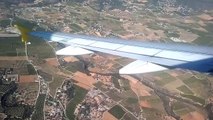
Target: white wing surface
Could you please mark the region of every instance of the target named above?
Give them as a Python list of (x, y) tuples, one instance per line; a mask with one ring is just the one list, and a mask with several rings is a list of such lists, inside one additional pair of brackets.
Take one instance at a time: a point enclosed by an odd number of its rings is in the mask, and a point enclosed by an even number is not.
[(159, 65), (154, 64), (149, 62), (145, 62), (140, 60), (137, 60), (125, 66), (119, 70), (119, 73), (122, 74), (136, 74), (143, 73), (154, 72), (158, 71), (167, 70), (168, 68), (163, 67)]
[(69, 46), (67, 47), (66, 47), (56, 52), (56, 55), (70, 55), (74, 56), (77, 55), (92, 54), (93, 52), (82, 48)]
[(89, 36), (70, 34), (61, 33), (41, 32), (31, 32), (30, 34), (34, 36), (40, 37), (44, 39), (49, 41), (53, 41), (61, 43), (70, 46), (61, 50), (57, 51), (57, 55), (80, 55), (94, 53), (91, 51), (96, 51), (111, 54), (129, 58), (136, 59), (136, 61), (128, 65), (120, 70), (119, 72), (123, 74), (143, 73), (157, 71), (161, 70), (165, 70), (165, 68), (181, 68), (193, 70), (201, 72), (213, 72), (213, 47), (198, 46), (186, 44), (174, 43), (144, 42), (132, 40), (126, 40), (111, 38), (102, 38)]

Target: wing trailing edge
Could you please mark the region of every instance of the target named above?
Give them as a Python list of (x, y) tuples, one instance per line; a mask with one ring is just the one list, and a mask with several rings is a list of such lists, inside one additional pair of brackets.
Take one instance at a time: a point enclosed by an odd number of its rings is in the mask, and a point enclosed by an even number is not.
[(66, 47), (58, 51), (56, 51), (56, 55), (70, 55), (74, 56), (79, 55), (91, 54), (94, 52), (78, 47), (69, 46), (67, 47)]
[(168, 68), (163, 67), (159, 65), (148, 62), (143, 61), (139, 60), (137, 60), (125, 66), (119, 70), (119, 74), (136, 74), (145, 73), (154, 72), (158, 71), (167, 70)]

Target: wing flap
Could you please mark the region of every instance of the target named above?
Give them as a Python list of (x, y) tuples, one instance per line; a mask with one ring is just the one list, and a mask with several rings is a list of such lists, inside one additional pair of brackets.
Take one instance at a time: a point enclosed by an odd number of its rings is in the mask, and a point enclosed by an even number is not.
[(80, 55), (91, 54), (94, 52), (78, 47), (77, 47), (70, 46), (66, 47), (56, 52), (56, 55), (73, 55), (71, 56)]
[(144, 73), (153, 72), (160, 71), (168, 69), (159, 65), (148, 62), (143, 61), (139, 60), (137, 60), (125, 66), (119, 70), (119, 74), (135, 74)]

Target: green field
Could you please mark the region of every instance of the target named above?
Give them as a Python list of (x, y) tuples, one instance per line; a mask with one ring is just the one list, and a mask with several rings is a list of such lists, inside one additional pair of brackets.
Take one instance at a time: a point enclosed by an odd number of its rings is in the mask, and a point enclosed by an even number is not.
[(93, 85), (99, 89), (102, 88), (100, 87), (104, 85), (105, 84), (99, 81), (94, 84)]
[(32, 64), (27, 64), (27, 67), (29, 75), (35, 75), (36, 73), (36, 72)]
[(36, 102), (34, 114), (33, 112), (32, 116), (32, 120), (44, 120), (44, 112), (43, 112), (45, 101), (46, 95), (44, 94), (39, 94), (39, 95)]
[(17, 107), (10, 107), (6, 108), (5, 113), (8, 115), (14, 116), (18, 117), (23, 118), (25, 113), (25, 108), (21, 106)]
[(87, 93), (87, 90), (84, 89), (78, 86), (74, 85), (75, 91), (75, 97), (70, 101), (66, 107), (66, 115), (69, 120), (74, 120), (75, 119), (74, 112), (75, 109), (78, 104), (81, 103), (81, 102), (84, 98)]
[(131, 89), (131, 87), (129, 83), (129, 80), (125, 79), (122, 79), (120, 80), (121, 88), (126, 91)]
[(177, 88), (177, 89), (185, 94), (189, 94), (193, 95), (193, 93), (187, 86), (183, 85)]
[(4, 19), (6, 20), (0, 20), (0, 26), (2, 27), (6, 27), (10, 25), (10, 20), (8, 19)]
[(148, 101), (152, 104), (158, 103), (161, 102), (160, 98), (157, 96), (152, 96), (154, 95), (150, 96), (144, 96), (140, 97), (140, 100), (144, 100)]
[(141, 110), (140, 107), (139, 102), (138, 104), (138, 99), (137, 98), (129, 97), (125, 100), (124, 100), (121, 102), (122, 106), (123, 106), (127, 109), (133, 113), (135, 113), (139, 114)]
[(35, 38), (30, 38), (31, 45), (28, 45), (28, 55), (31, 57), (36, 58), (37, 62), (43, 63), (45, 61), (43, 60), (47, 58), (51, 58), (55, 57), (55, 53), (51, 47), (43, 40)]
[(127, 91), (120, 92), (120, 94), (119, 95), (123, 97), (121, 98), (127, 98), (125, 99), (130, 98), (137, 98), (137, 96), (133, 90), (125, 90)]
[(117, 101), (118, 101), (122, 100), (123, 96), (121, 96), (121, 94), (115, 90), (110, 90), (106, 93), (112, 100)]
[(74, 29), (74, 33), (75, 32), (83, 31), (83, 28), (77, 24), (74, 23), (70, 25), (70, 29), (71, 27), (73, 31)]
[(186, 108), (182, 108), (184, 109), (176, 110), (174, 111), (175, 113), (181, 116), (182, 116), (190, 112), (192, 112)]
[(16, 55), (21, 56), (25, 56), (24, 48), (25, 48), (23, 43), (21, 41), (20, 37), (16, 38), (15, 37), (13, 38), (0, 38), (0, 56), (18, 56)]
[(187, 107), (186, 105), (178, 101), (176, 102), (175, 102), (172, 104), (173, 108), (173, 110), (178, 110), (183, 109)]
[(212, 94), (208, 91), (212, 88), (209, 88), (212, 86), (209, 86), (209, 83), (207, 78), (202, 79), (198, 79), (194, 77), (190, 77), (190, 78), (183, 80), (183, 81), (193, 92), (199, 96), (203, 97), (204, 99), (209, 97), (209, 95)]
[(41, 70), (38, 70), (38, 74), (41, 76), (42, 76), (43, 79), (47, 82), (52, 82), (53, 78), (54, 77), (50, 74)]
[(57, 88), (61, 86), (64, 80), (64, 78), (60, 76), (56, 75), (57, 76), (53, 76), (53, 80), (49, 83), (50, 94), (53, 96), (54, 96)]
[(209, 34), (213, 32), (213, 25), (212, 23), (208, 23), (204, 28), (205, 29), (209, 32), (198, 31), (200, 30), (193, 29), (195, 25), (190, 25), (180, 24), (174, 25), (180, 28), (184, 29), (195, 34), (199, 35), (199, 37), (195, 40), (192, 42), (199, 45), (202, 45), (213, 46), (213, 40), (212, 42), (213, 36), (212, 34)]
[[(23, 43), (21, 41), (21, 37), (16, 37), (18, 38), (0, 38), (0, 56), (14, 56), (18, 55), (21, 56), (25, 56), (24, 48), (25, 48)], [(47, 43), (46, 43), (42, 40), (36, 38), (30, 37), (29, 40), (32, 44), (30, 45), (28, 45), (28, 52), (30, 55), (38, 53), (36, 54), (38, 55), (37, 57), (42, 59), (43, 58), (50, 58), (48, 57), (55, 55), (48, 52), (53, 50), (51, 48), (47, 46)], [(31, 29), (36, 26), (38, 27), (38, 30), (43, 30), (43, 29), (37, 26), (36, 23), (35, 23), (16, 17), (15, 20), (14, 24), (17, 23), (22, 26), (28, 28), (26, 29)], [(0, 20), (0, 24), (6, 27), (8, 24), (9, 26), (9, 20), (2, 20), (1, 22)]]
[(178, 75), (178, 79), (181, 80), (185, 80), (190, 78), (191, 77), (193, 76), (189, 73), (185, 73), (183, 74)]
[(115, 105), (114, 107), (109, 110), (109, 114), (110, 113), (118, 119), (121, 119), (125, 113), (125, 112), (119, 105)]
[(114, 83), (115, 88), (120, 89), (120, 85), (118, 81), (119, 78), (113, 76), (112, 79), (113, 85)]
[(188, 98), (194, 101), (194, 102), (198, 102), (203, 105), (205, 105), (205, 99), (203, 99), (203, 98), (192, 95), (189, 95), (181, 94), (182, 97)]
[(66, 64), (66, 70), (70, 71), (74, 73), (78, 71), (84, 72), (85, 71), (83, 67), (83, 63), (79, 61), (74, 61), (76, 62), (73, 62)]
[(108, 90), (102, 86), (104, 86), (104, 83), (103, 83), (99, 81), (94, 84), (93, 85), (102, 91), (105, 92)]
[(163, 112), (153, 108), (143, 108), (143, 113), (142, 111), (143, 116), (147, 119), (145, 120), (163, 120), (165, 119), (161, 119), (160, 115), (164, 114), (163, 113)]
[(177, 101), (173, 103), (172, 106), (173, 110), (176, 114), (181, 116), (193, 111), (194, 111), (192, 107), (191, 109), (191, 107), (184, 104), (181, 102)]
[(177, 80), (169, 74), (165, 72), (155, 72), (157, 73), (152, 73), (152, 76), (156, 76), (162, 78), (159, 80), (155, 80), (155, 83), (158, 85), (163, 86), (175, 80)]
[(175, 102), (172, 104), (173, 110), (176, 114), (181, 115), (181, 116), (193, 111), (195, 111), (193, 109), (186, 105), (178, 101), (176, 102)]
[(148, 24), (148, 28), (150, 28), (154, 30), (163, 30), (165, 29), (161, 26), (155, 23), (148, 23), (147, 26)]
[(164, 107), (162, 102), (160, 98), (156, 95), (151, 95), (153, 96), (142, 96), (141, 95), (140, 100), (147, 101), (150, 105), (151, 107), (157, 111), (164, 111)]
[(213, 36), (213, 35), (209, 33), (213, 33), (213, 24), (211, 23), (210, 23), (206, 25), (205, 28), (208, 32), (207, 33), (205, 32), (195, 31), (196, 33), (197, 34), (201, 37), (197, 38), (194, 42), (193, 40), (194, 43), (204, 45), (213, 46), (213, 40), (212, 42)]
[(130, 97), (128, 98), (127, 98), (126, 102), (130, 104), (138, 104), (138, 100), (139, 99)]

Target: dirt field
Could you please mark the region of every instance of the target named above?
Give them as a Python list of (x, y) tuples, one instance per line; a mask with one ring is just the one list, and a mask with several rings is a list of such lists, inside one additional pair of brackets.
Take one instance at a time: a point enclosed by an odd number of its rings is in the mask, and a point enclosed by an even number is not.
[(111, 114), (107, 111), (103, 113), (103, 120), (117, 120), (117, 118), (116, 118)]
[(37, 79), (37, 75), (20, 75), (19, 80), (20, 83), (35, 82)]
[(213, 20), (213, 17), (207, 14), (202, 14), (197, 17), (202, 18), (200, 19), (204, 20), (208, 21)]
[(49, 63), (43, 63), (45, 64), (40, 64), (40, 67), (43, 69), (41, 70), (45, 72), (53, 75), (59, 71), (60, 71), (58, 68), (53, 65), (47, 64)]
[(69, 63), (70, 62), (80, 61), (76, 58), (71, 56), (68, 57), (64, 57), (63, 59), (65, 59), (63, 60)]
[(96, 81), (93, 77), (89, 76), (88, 76), (84, 73), (78, 71), (78, 72), (75, 73), (72, 79), (73, 79), (78, 82), (77, 85), (79, 85), (79, 86), (84, 88), (88, 90), (90, 88), (92, 88), (94, 83), (96, 83)]
[(149, 102), (147, 101), (140, 101), (140, 106), (146, 108), (151, 108), (151, 106)]
[(183, 116), (182, 119), (185, 120), (205, 120), (204, 116), (196, 111), (194, 112), (192, 112)]
[[(151, 96), (150, 91), (152, 90), (141, 83), (141, 82), (134, 78), (130, 76), (125, 76), (127, 75), (123, 76), (124, 77), (130, 81), (129, 83), (131, 88), (134, 92), (134, 93), (138, 95), (138, 97), (145, 96)], [(142, 100), (140, 101), (139, 102), (140, 106), (143, 107), (147, 108), (151, 108), (151, 106), (149, 102), (147, 101)]]
[(56, 58), (47, 58), (49, 59), (45, 59), (47, 63), (48, 64), (54, 66), (58, 66), (59, 64)]
[(0, 60), (26, 60), (26, 57), (24, 56), (18, 56), (12, 57), (4, 56), (2, 57), (1, 55)]
[(199, 37), (198, 35), (194, 34), (191, 32), (189, 32), (183, 29), (179, 29), (180, 33), (181, 33), (179, 38), (182, 40), (186, 41), (187, 42), (191, 42), (195, 40)]
[(176, 80), (171, 82), (165, 85), (164, 88), (166, 88), (171, 91), (178, 92), (179, 92), (176, 88), (180, 87), (181, 86), (185, 84), (180, 80), (178, 79)]
[(124, 77), (129, 80), (130, 80), (130, 85), (132, 90), (139, 96), (150, 96), (151, 94), (150, 93), (151, 89), (142, 84), (141, 82), (134, 78), (130, 76), (122, 76)]

